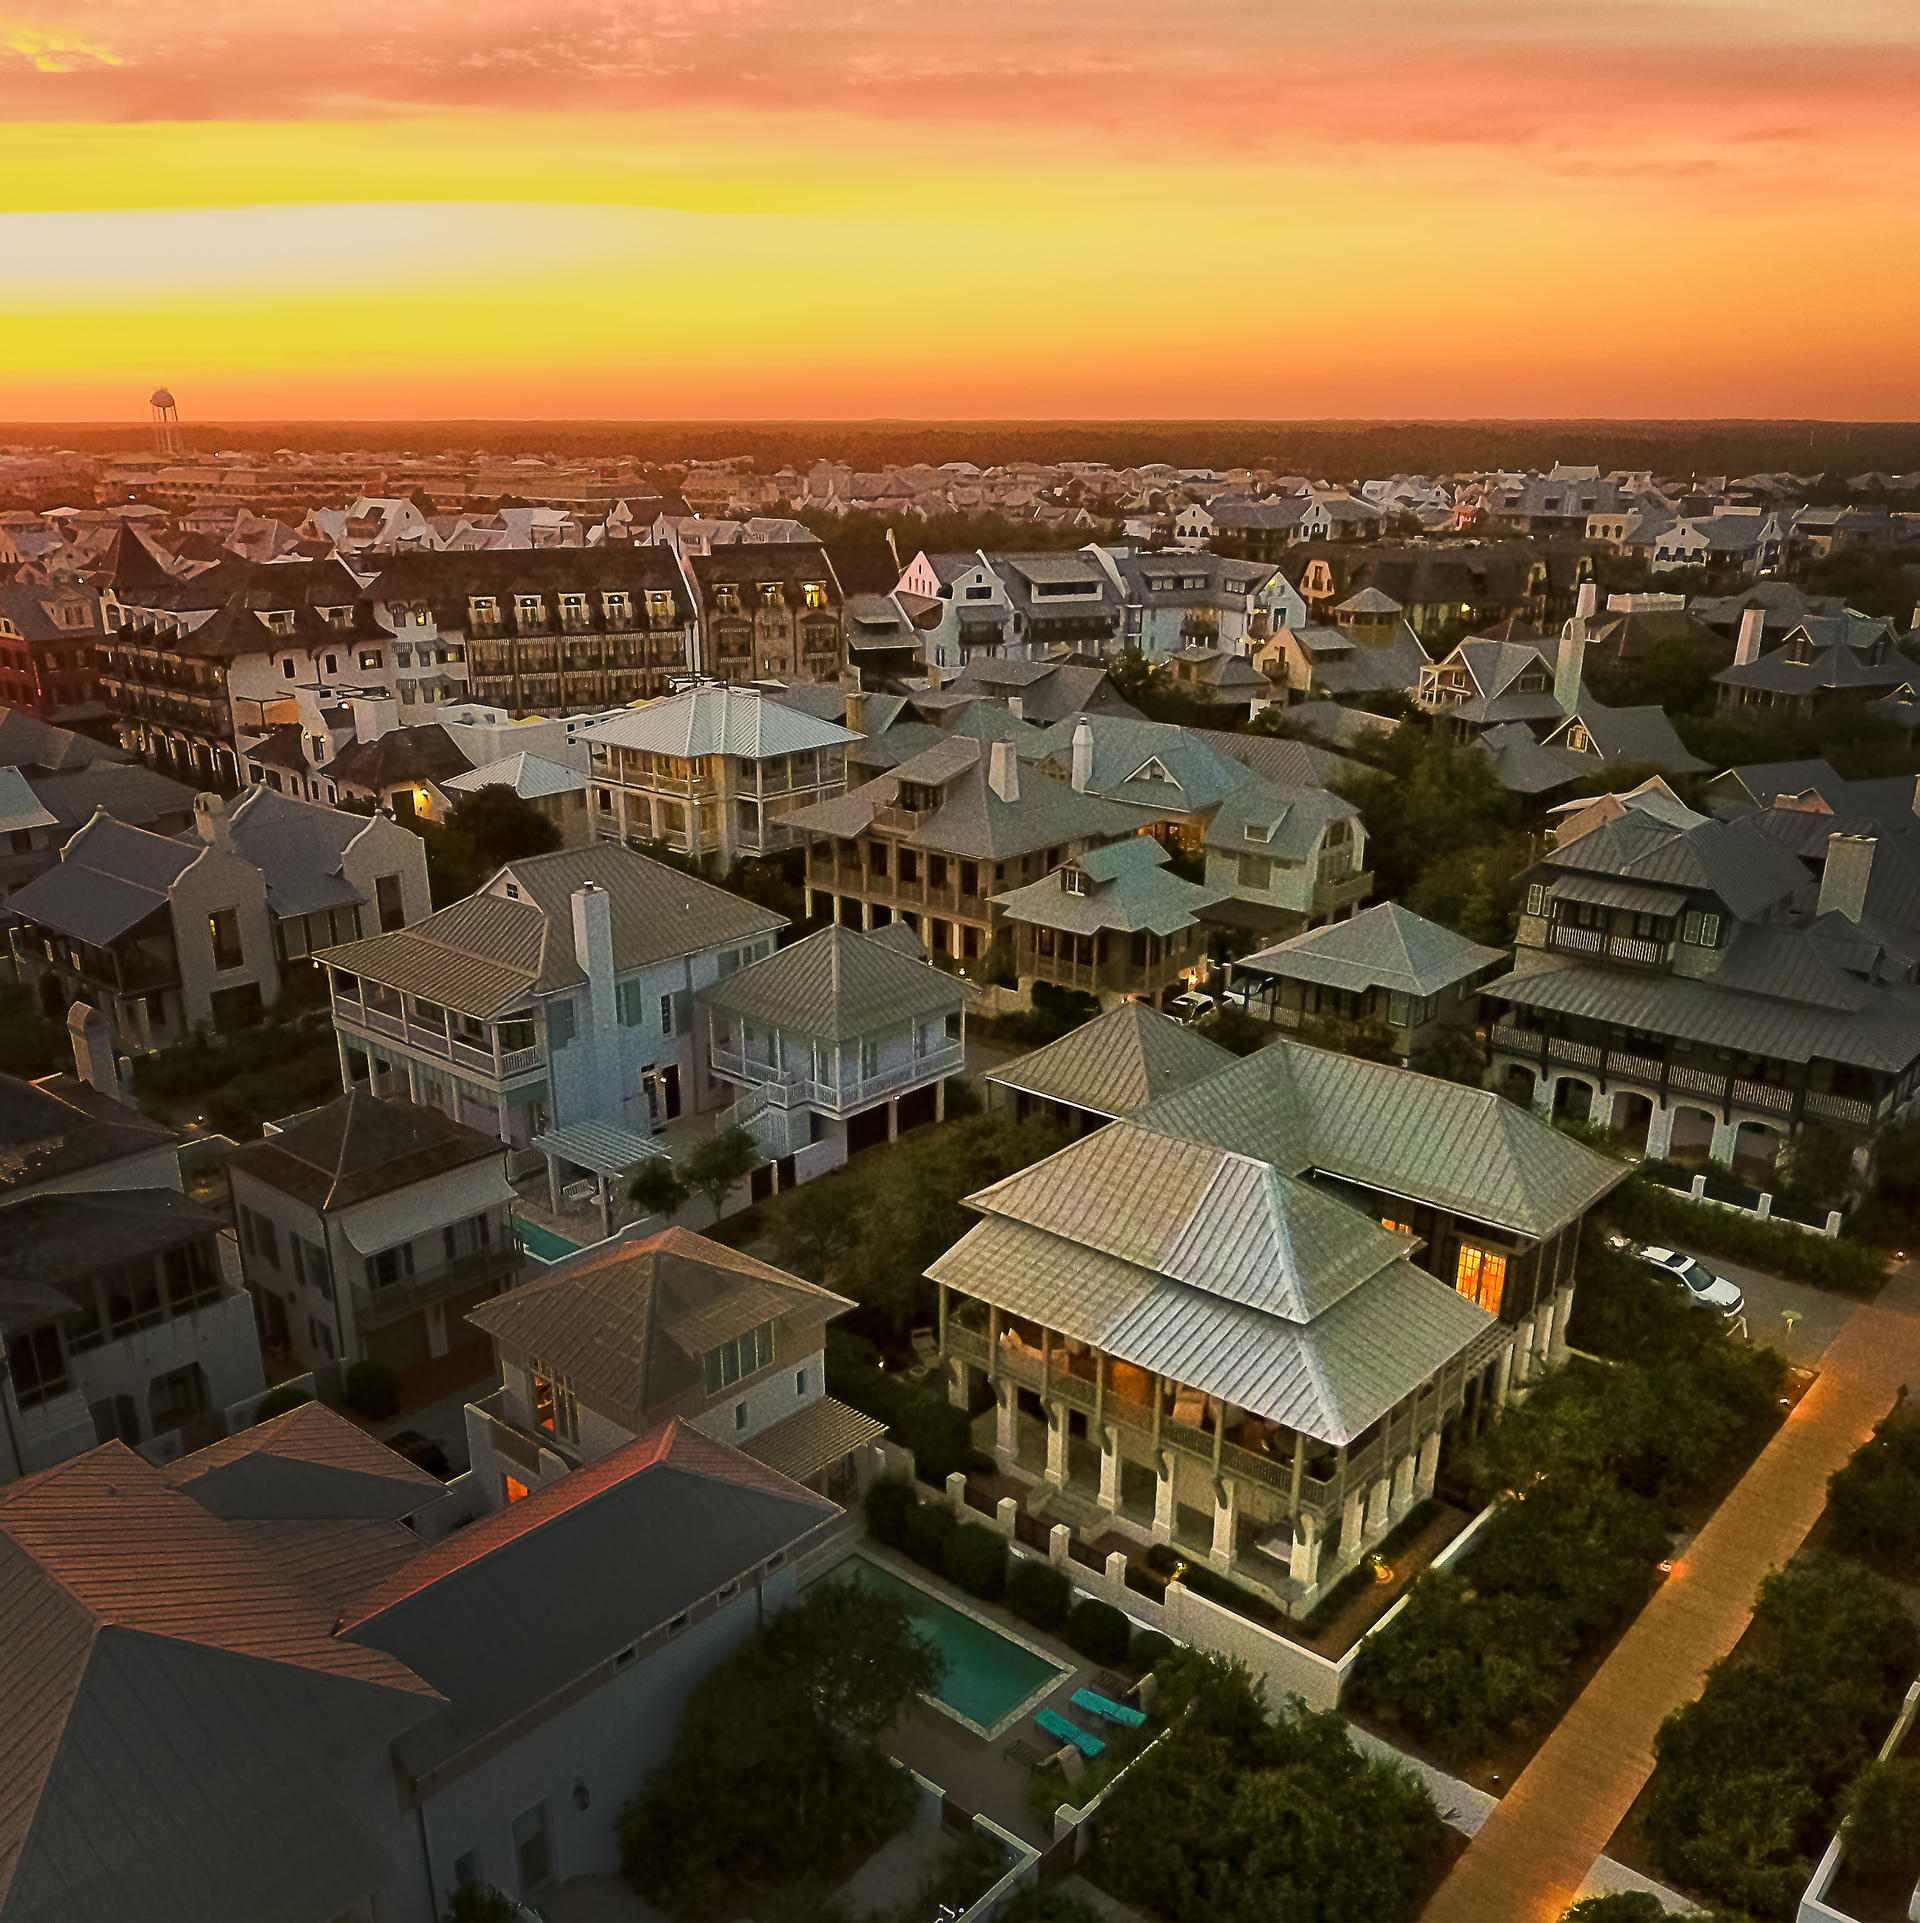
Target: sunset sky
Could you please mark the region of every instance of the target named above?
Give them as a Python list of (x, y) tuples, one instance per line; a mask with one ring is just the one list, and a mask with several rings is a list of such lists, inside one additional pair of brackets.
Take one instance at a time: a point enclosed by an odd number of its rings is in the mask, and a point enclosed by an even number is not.
[(0, 0), (0, 420), (131, 419), (165, 380), (188, 418), (1729, 416), (1920, 417), (1920, 0), (851, 0)]

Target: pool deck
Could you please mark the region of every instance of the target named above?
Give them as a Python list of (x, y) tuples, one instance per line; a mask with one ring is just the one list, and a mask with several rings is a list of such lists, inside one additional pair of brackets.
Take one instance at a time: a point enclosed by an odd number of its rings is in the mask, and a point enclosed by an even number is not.
[(1035, 1728), (1032, 1713), (1048, 1707), (1085, 1724), (1088, 1719), (1069, 1704), (1074, 1690), (1089, 1686), (1100, 1669), (998, 1605), (978, 1600), (867, 1537), (858, 1541), (857, 1552), (902, 1578), (923, 1587), (953, 1607), (991, 1624), (1013, 1640), (1044, 1653), (1068, 1671), (995, 1741), (983, 1739), (950, 1714), (927, 1703), (917, 1703), (882, 1738), (888, 1753), (943, 1789), (952, 1800), (968, 1810), (985, 1815), (1024, 1840), (1041, 1847), (1052, 1842), (1052, 1834), (1036, 1831), (1027, 1807), (1031, 1772), (1003, 1753), (1016, 1741), (1049, 1753), (1060, 1746)]

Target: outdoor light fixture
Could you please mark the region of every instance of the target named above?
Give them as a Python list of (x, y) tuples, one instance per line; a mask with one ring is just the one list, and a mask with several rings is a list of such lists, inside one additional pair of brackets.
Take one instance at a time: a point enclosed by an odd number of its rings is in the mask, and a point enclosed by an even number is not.
[(1658, 1572), (1663, 1575), (1671, 1574), (1674, 1566), (1672, 1560), (1663, 1560), (1657, 1564)]
[(589, 1809), (591, 1802), (591, 1794), (583, 1779), (577, 1777), (572, 1793), (574, 1803), (577, 1809), (584, 1813)]

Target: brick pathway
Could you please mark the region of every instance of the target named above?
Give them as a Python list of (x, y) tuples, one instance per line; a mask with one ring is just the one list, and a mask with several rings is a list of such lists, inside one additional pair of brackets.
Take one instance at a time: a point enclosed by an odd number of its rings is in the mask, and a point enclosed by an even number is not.
[(1423, 1913), (1423, 1923), (1557, 1923), (1652, 1771), (1652, 1741), (1668, 1713), (1698, 1694), (1709, 1666), (1732, 1649), (1747, 1626), (1761, 1580), (1791, 1557), (1822, 1512), (1826, 1482), (1891, 1407), (1900, 1384), (1920, 1376), (1920, 1265), (1909, 1265), (1891, 1280), (1877, 1302), (1857, 1308), (1824, 1356), (1820, 1378), (1720, 1508), (1494, 1812)]

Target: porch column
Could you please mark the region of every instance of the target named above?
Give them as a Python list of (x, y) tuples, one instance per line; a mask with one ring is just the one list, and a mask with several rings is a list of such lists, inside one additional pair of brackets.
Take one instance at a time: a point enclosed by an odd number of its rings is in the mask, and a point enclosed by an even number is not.
[(1214, 1491), (1215, 1502), (1212, 1543), (1208, 1561), (1216, 1568), (1223, 1571), (1230, 1568), (1234, 1557), (1237, 1528), (1238, 1486), (1234, 1477), (1215, 1478)]
[(1512, 1352), (1510, 1387), (1515, 1390), (1522, 1390), (1532, 1380), (1535, 1331), (1534, 1317), (1530, 1314), (1520, 1318), (1515, 1325)]
[(810, 882), (804, 886), (803, 903), (803, 915), (806, 920), (813, 920), (815, 913), (815, 891)]
[(420, 1071), (417, 1063), (408, 1057), (404, 1063), (409, 1100), (416, 1104), (420, 1104)]
[(1432, 1498), (1436, 1488), (1438, 1458), (1442, 1439), (1440, 1430), (1436, 1428), (1425, 1437), (1420, 1448), (1414, 1482), (1414, 1492), (1417, 1499), (1423, 1501)]
[(1153, 1533), (1156, 1542), (1171, 1542), (1174, 1531), (1175, 1507), (1175, 1474), (1177, 1459), (1172, 1452), (1155, 1450), (1156, 1491)]
[(1496, 1360), (1493, 1387), (1493, 1401), (1496, 1412), (1504, 1410), (1509, 1398), (1513, 1359), (1513, 1344), (1508, 1344), (1502, 1348)]
[(1119, 1427), (1115, 1425), (1100, 1430), (1100, 1485), (1099, 1500), (1101, 1508), (1111, 1515), (1120, 1510), (1123, 1459), (1121, 1451)]
[(860, 905), (861, 909), (861, 928), (869, 932), (873, 926), (873, 904), (868, 900), (863, 898)]
[(1294, 1447), (1291, 1469), (1291, 1478), (1287, 1514), (1297, 1533), (1301, 1523), (1304, 1470), (1305, 1440), (1303, 1432), (1295, 1430)]
[(348, 1046), (344, 1037), (337, 1036), (337, 1044), (340, 1068), (342, 1091), (351, 1092), (354, 1086), (351, 1070)]
[(1573, 1291), (1570, 1283), (1556, 1292), (1550, 1359), (1555, 1364), (1564, 1364), (1571, 1352), (1566, 1331), (1571, 1311)]
[(1710, 1160), (1722, 1164), (1730, 1164), (1734, 1158), (1738, 1135), (1738, 1123), (1716, 1120), (1709, 1150)]
[(1673, 1109), (1661, 1103), (1655, 1103), (1649, 1118), (1646, 1151), (1647, 1159), (1664, 1160), (1670, 1156), (1675, 1115)]
[(613, 1231), (613, 1211), (612, 1178), (603, 1171), (598, 1176), (598, 1197), (604, 1238), (611, 1238)]
[(887, 1099), (888, 1139), (890, 1143), (898, 1141), (899, 1131), (899, 1108), (898, 1097)]
[(1390, 1484), (1386, 1476), (1375, 1479), (1368, 1492), (1366, 1505), (1365, 1540), (1369, 1545), (1386, 1533), (1390, 1525), (1389, 1507), (1390, 1503)]
[(1319, 1577), (1319, 1565), (1324, 1542), (1319, 1526), (1311, 1516), (1302, 1516), (1297, 1524), (1289, 1554), (1288, 1573), (1291, 1580), (1307, 1589), (1316, 1587)]
[(1342, 1556), (1350, 1560), (1356, 1555), (1361, 1545), (1361, 1529), (1363, 1513), (1363, 1491), (1357, 1487), (1350, 1487), (1346, 1489), (1342, 1513), (1340, 1544)]
[(505, 1095), (499, 1095), (495, 1101), (497, 1131), (502, 1142), (511, 1145), (511, 1132), (510, 1107)]
[(1533, 1111), (1543, 1119), (1552, 1119), (1554, 1083), (1543, 1059), (1534, 1083), (1532, 1102)]
[(1017, 1435), (1017, 1390), (1012, 1382), (996, 1384), (996, 1440), (995, 1451), (998, 1467), (1004, 1472), (1012, 1472), (1017, 1466), (1018, 1458)]
[(1390, 1509), (1393, 1519), (1398, 1522), (1413, 1506), (1416, 1470), (1416, 1458), (1411, 1452), (1399, 1458), (1393, 1470), (1390, 1498)]
[(945, 1100), (946, 1078), (942, 1077), (936, 1084), (935, 1105), (935, 1119), (936, 1123), (945, 1121), (946, 1098)]
[(1534, 1325), (1533, 1352), (1530, 1358), (1530, 1374), (1538, 1376), (1551, 1364), (1558, 1304), (1556, 1296), (1548, 1296), (1536, 1306), (1533, 1318)]
[(1063, 1404), (1051, 1403), (1046, 1406), (1047, 1439), (1046, 1480), (1055, 1486), (1063, 1489), (1067, 1486), (1069, 1474), (1069, 1435), (1068, 1412)]

